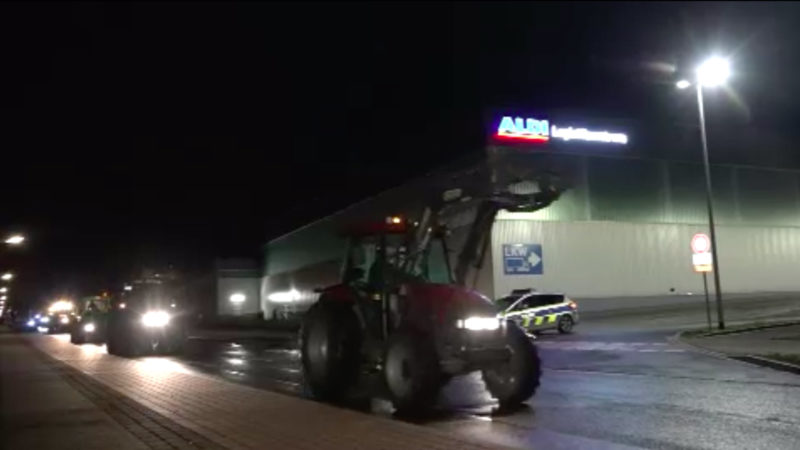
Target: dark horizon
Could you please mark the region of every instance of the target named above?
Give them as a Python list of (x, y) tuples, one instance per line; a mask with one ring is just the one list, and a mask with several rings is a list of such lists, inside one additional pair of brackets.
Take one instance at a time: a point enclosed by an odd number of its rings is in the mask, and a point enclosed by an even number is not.
[(82, 291), (113, 287), (140, 266), (172, 264), (191, 272), (209, 269), (214, 257), (256, 256), (265, 240), (480, 149), (486, 143), (485, 113), (498, 107), (577, 110), (604, 117), (683, 127), (690, 147), (696, 115), (693, 94), (674, 90), (674, 81), (704, 55), (717, 51), (731, 55), (736, 74), (730, 83), (739, 101), (721, 93), (708, 99), (710, 137), (726, 135), (729, 130), (757, 129), (760, 152), (712, 150), (714, 161), (800, 167), (800, 155), (796, 152), (800, 58), (796, 4), (459, 4), (407, 5), (383, 4), (103, 4), (14, 4), (0, 6), (6, 70), (2, 76), (7, 95), (0, 113), (5, 125), (0, 232), (21, 231), (30, 237), (25, 248), (4, 250), (4, 263), (21, 274), (14, 290), (32, 300), (63, 290)]

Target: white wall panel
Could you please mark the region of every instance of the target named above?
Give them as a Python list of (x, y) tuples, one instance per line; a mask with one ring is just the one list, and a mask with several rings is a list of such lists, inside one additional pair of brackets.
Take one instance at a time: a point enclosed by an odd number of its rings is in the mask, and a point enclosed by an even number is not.
[[(596, 297), (656, 295), (668, 294), (672, 287), (678, 292), (702, 292), (702, 278), (692, 270), (690, 240), (695, 233), (708, 231), (703, 225), (671, 224), (649, 224), (622, 222), (555, 222), (505, 219), (496, 221), (492, 236), (492, 250), (495, 296), (506, 295), (511, 289), (532, 287), (544, 291), (562, 291), (579, 298)], [(718, 240), (723, 292), (786, 291), (800, 291), (800, 228), (780, 228), (719, 226)], [(502, 244), (542, 244), (543, 275), (504, 275)]]

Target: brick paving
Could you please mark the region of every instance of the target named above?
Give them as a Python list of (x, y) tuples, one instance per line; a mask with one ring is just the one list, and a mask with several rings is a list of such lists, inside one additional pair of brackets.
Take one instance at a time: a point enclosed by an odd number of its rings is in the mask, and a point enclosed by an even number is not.
[[(59, 337), (45, 336), (30, 336), (28, 341), (41, 351), (91, 377), (96, 381), (170, 419), (178, 426), (186, 428), (219, 446), (234, 449), (263, 448), (310, 449), (458, 449), (491, 448), (458, 439), (437, 430), (340, 408), (312, 401), (240, 385), (187, 369), (179, 363), (160, 358), (125, 359), (106, 354), (95, 345), (75, 346)], [(138, 416), (142, 423), (148, 423), (144, 414)]]

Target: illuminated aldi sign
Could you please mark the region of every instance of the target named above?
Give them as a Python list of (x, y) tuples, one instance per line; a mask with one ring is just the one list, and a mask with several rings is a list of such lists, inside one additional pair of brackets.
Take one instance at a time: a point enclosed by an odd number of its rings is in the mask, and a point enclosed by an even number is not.
[(547, 119), (543, 120), (527, 117), (521, 117), (503, 116), (499, 123), (495, 136), (503, 140), (522, 141), (545, 142), (555, 139), (566, 141), (581, 141), (624, 145), (628, 143), (628, 136), (624, 133), (594, 130), (590, 130), (586, 128), (577, 128), (552, 124)]

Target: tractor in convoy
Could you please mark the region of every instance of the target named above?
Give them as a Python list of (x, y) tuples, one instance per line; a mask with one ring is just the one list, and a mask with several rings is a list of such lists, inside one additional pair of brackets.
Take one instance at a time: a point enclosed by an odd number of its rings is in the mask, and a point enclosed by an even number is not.
[[(301, 359), (308, 387), (315, 398), (333, 402), (343, 400), (365, 376), (380, 380), (373, 395), (389, 398), (399, 412), (419, 412), (433, 407), (438, 391), (454, 376), (480, 370), (488, 391), (497, 399), (501, 408), (511, 408), (531, 398), (539, 385), (540, 363), (533, 340), (513, 321), (501, 319), (497, 307), (489, 298), (467, 287), (471, 270), (478, 268), (485, 255), (493, 221), (498, 211), (536, 211), (549, 205), (558, 198), (563, 188), (558, 177), (548, 171), (533, 172), (490, 155), (488, 169), (441, 181), (428, 203), (414, 220), (400, 216), (383, 217), (373, 223), (360, 223), (343, 231), (348, 243), (338, 284), (318, 290), (319, 298), (305, 315), (300, 334)], [(448, 222), (455, 217), (463, 219), (465, 210), (472, 210), (469, 224), (456, 258), (451, 258), (448, 246)]]
[(155, 277), (151, 277), (129, 285), (121, 295), (113, 299), (106, 323), (106, 338), (108, 353), (120, 356), (129, 357), (153, 354), (173, 354), (182, 352), (185, 342), (188, 316), (185, 309), (186, 305), (182, 300), (181, 290), (173, 282)]
[(70, 332), (70, 339), (71, 343), (76, 344), (90, 343), (101, 344), (106, 341), (107, 325), (107, 321), (111, 303), (111, 298), (106, 292), (101, 295), (83, 298), (79, 303), (77, 316)]

